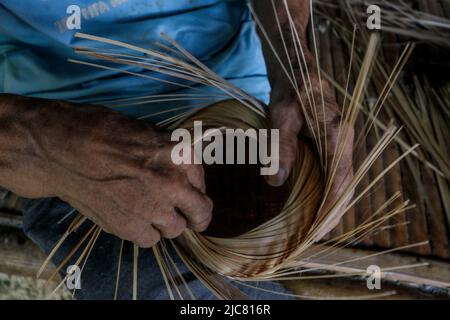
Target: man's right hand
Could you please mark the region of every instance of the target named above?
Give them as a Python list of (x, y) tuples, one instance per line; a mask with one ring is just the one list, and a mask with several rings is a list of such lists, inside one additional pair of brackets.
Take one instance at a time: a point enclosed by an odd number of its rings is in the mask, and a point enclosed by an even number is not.
[(204, 231), (211, 220), (212, 202), (206, 195), (203, 168), (199, 165), (174, 165), (170, 158), (172, 145), (169, 134), (146, 123), (128, 118), (114, 111), (98, 106), (74, 104), (58, 101), (29, 98), (13, 95), (0, 95), (0, 185), (22, 196), (33, 198), (56, 196), (65, 201), (110, 233), (143, 247), (150, 247), (158, 242), (161, 237), (176, 238), (187, 228), (197, 231)]

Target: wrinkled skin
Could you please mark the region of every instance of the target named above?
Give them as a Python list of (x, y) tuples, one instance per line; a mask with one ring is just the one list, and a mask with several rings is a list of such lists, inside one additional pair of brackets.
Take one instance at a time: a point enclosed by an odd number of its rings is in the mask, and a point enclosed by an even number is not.
[[(337, 104), (332, 89), (326, 80), (320, 79), (315, 58), (307, 48), (306, 31), (308, 26), (310, 13), (310, 0), (287, 0), (289, 8), (299, 36), (310, 76), (311, 84), (303, 82), (297, 60), (296, 50), (288, 40), (286, 44), (288, 53), (293, 65), (299, 92), (304, 104), (304, 109), (300, 104), (298, 96), (282, 70), (278, 61), (266, 41), (262, 40), (264, 52), (269, 73), (269, 79), (272, 86), (271, 101), (269, 105), (272, 127), (280, 129), (280, 169), (277, 175), (267, 177), (267, 182), (274, 186), (280, 186), (285, 182), (289, 175), (295, 162), (300, 137), (313, 138), (314, 134), (308, 123), (316, 124), (314, 113), (317, 113), (317, 120), (321, 129), (320, 136), (321, 143), (325, 150), (328, 165), (326, 175), (331, 174), (331, 162), (336, 152), (337, 140), (342, 117), (340, 108)], [(353, 177), (352, 157), (353, 151), (353, 128), (350, 128), (350, 135), (343, 148), (343, 153), (336, 170), (331, 188), (322, 208), (324, 212), (328, 211), (336, 202)], [(273, 8), (270, 1), (254, 1), (255, 11), (262, 21), (274, 46), (283, 57), (284, 46), (280, 35), (280, 31), (273, 17)], [(292, 36), (287, 14), (282, 1), (274, 1), (285, 40)], [(312, 91), (316, 105), (315, 112), (311, 109), (307, 99), (307, 91)], [(322, 104), (321, 88), (323, 90), (324, 104)], [(261, 39), (265, 38), (261, 34)]]
[(181, 234), (187, 227), (197, 231), (205, 231), (211, 219), (212, 202), (205, 194), (204, 174), (201, 165), (174, 165), (170, 158), (172, 147), (169, 134), (143, 122), (131, 119), (105, 108), (88, 105), (78, 105), (62, 102), (27, 98), (3, 94), (0, 99), (4, 112), (0, 112), (1, 131), (5, 134), (0, 142), (2, 153), (0, 172), (0, 184), (23, 196), (35, 198), (56, 196), (64, 200), (99, 225), (106, 231), (144, 247), (150, 247), (159, 241), (161, 237), (174, 238)]

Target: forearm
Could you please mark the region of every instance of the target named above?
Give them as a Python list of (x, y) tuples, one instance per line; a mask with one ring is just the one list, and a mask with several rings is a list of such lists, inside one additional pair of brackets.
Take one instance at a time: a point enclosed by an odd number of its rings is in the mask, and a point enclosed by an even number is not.
[[(335, 150), (341, 123), (341, 113), (334, 97), (334, 92), (328, 82), (323, 80), (315, 56), (308, 50), (306, 32), (310, 15), (310, 0), (257, 0), (252, 2), (255, 13), (267, 34), (260, 32), (260, 36), (267, 67), (269, 80), (272, 87), (269, 107), (272, 127), (280, 129), (280, 167), (279, 174), (269, 178), (269, 183), (277, 187), (284, 183), (295, 162), (297, 152), (299, 135), (321, 140), (321, 152), (331, 164)], [(351, 158), (351, 141), (345, 152)], [(270, 41), (271, 45), (267, 41), (266, 34)], [(336, 191), (336, 185), (331, 188)], [(351, 164), (351, 159), (346, 165)]]
[(31, 197), (43, 197), (52, 195), (48, 188), (47, 177), (47, 160), (45, 154), (39, 146), (39, 140), (36, 136), (36, 125), (43, 120), (39, 118), (40, 110), (34, 109), (30, 103), (28, 98), (12, 95), (0, 94), (0, 186), (12, 191), (22, 196)]
[(0, 95), (0, 185), (24, 197), (57, 197), (65, 201), (107, 231), (144, 247), (151, 247), (162, 237), (173, 238), (178, 236), (188, 227), (196, 231), (204, 231), (211, 220), (212, 202), (204, 193), (205, 187), (203, 168), (197, 165), (176, 166), (171, 160), (173, 144), (168, 133), (146, 122), (128, 118), (120, 113), (101, 106), (7, 95)]
[[(320, 122), (330, 123), (335, 122), (339, 123), (340, 115), (332, 90), (327, 81), (321, 79), (315, 57), (308, 48), (306, 38), (306, 30), (308, 26), (310, 14), (310, 0), (290, 0), (286, 1), (280, 0), (261, 0), (253, 2), (255, 11), (267, 33), (280, 59), (277, 58), (267, 41), (262, 40), (269, 78), (272, 88), (271, 99), (272, 111), (278, 106), (286, 104), (296, 104), (300, 101), (300, 106), (304, 106), (301, 117), (311, 119), (319, 118)], [(278, 24), (275, 18), (273, 5), (275, 6), (278, 18)], [(285, 68), (281, 70), (279, 59), (284, 64)], [(295, 33), (292, 32), (291, 24), (295, 25)], [(325, 105), (325, 110), (321, 107), (322, 98)], [(313, 129), (305, 131), (310, 135)], [(287, 3), (289, 14), (286, 9), (285, 3)], [(299, 41), (302, 51), (298, 46)], [(305, 119), (303, 124), (308, 123)], [(287, 59), (291, 62), (289, 66)], [(295, 46), (293, 38), (297, 44)], [(282, 38), (280, 29), (283, 34)], [(323, 129), (320, 134), (324, 133)], [(286, 56), (286, 49), (288, 58)]]
[[(310, 10), (310, 0), (286, 0), (288, 1), (278, 0), (258, 0), (252, 2), (256, 14), (260, 20), (269, 38), (283, 63), (286, 65), (286, 70), (290, 71), (286, 63), (285, 46), (288, 52), (288, 57), (292, 63), (296, 75), (301, 76), (298, 68), (297, 53), (300, 53), (295, 47), (293, 42), (293, 34), (291, 30), (291, 21), (295, 26), (296, 34), (294, 34), (294, 39), (300, 40), (307, 62), (309, 68), (313, 68), (312, 57), (306, 46), (306, 30), (309, 22)], [(287, 78), (285, 72), (280, 70), (280, 62), (262, 33), (261, 32), (262, 45), (268, 71), (270, 81), (273, 87), (277, 82), (285, 82)], [(274, 6), (277, 14), (279, 25), (275, 19)], [(286, 10), (285, 1), (289, 10), (289, 15)], [(284, 39), (284, 44), (280, 31), (281, 29)]]

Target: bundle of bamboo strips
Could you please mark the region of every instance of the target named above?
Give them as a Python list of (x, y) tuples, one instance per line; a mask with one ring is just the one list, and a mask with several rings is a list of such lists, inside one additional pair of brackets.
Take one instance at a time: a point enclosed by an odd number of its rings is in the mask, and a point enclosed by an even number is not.
[[(450, 39), (448, 35), (450, 31), (450, 20), (444, 17), (429, 12), (425, 12), (413, 6), (414, 1), (364, 0), (348, 0), (337, 2), (333, 2), (325, 0), (314, 0), (315, 8), (318, 14), (326, 14), (328, 9), (337, 10), (342, 9), (342, 5), (345, 4), (345, 10), (350, 10), (354, 18), (361, 23), (365, 23), (367, 16), (366, 9), (372, 5), (376, 5), (381, 9), (382, 25), (382, 31), (388, 32), (403, 36), (418, 41), (433, 43), (441, 46), (450, 47)], [(444, 0), (443, 5), (446, 11), (450, 12), (450, 4)], [(346, 21), (337, 21), (335, 17), (326, 16), (328, 20), (330, 17), (332, 22), (338, 23)], [(439, 4), (434, 5), (439, 6)]]
[[(388, 127), (386, 119), (393, 120), (400, 126), (404, 126), (403, 138), (399, 137), (396, 140), (401, 149), (406, 150), (411, 143), (418, 143), (422, 146), (413, 153), (421, 165), (412, 159), (406, 159), (405, 165), (414, 184), (413, 189), (422, 195), (427, 208), (433, 211), (436, 205), (434, 201), (440, 201), (447, 217), (447, 221), (450, 226), (450, 217), (449, 208), (450, 198), (449, 151), (444, 139), (449, 135), (449, 114), (448, 85), (438, 89), (432, 88), (427, 79), (413, 74), (396, 81), (400, 74), (395, 72), (388, 71), (386, 64), (386, 56), (379, 55), (375, 61), (371, 83), (375, 92), (383, 92), (386, 82), (391, 83), (390, 95), (383, 98), (370, 106), (366, 104), (362, 106), (363, 112), (369, 117), (378, 116), (374, 123), (377, 129), (384, 131)], [(319, 14), (331, 23), (333, 29), (340, 34), (341, 39), (354, 54), (354, 67), (359, 69), (364, 52), (360, 50), (353, 50), (351, 34), (356, 24), (361, 34), (359, 48), (368, 40), (369, 34), (364, 27), (364, 23), (356, 18), (360, 13), (359, 7), (352, 7), (353, 1), (343, 1), (339, 5), (323, 6)], [(411, 16), (411, 20), (395, 19), (395, 13), (399, 10), (398, 6), (407, 6), (402, 2), (388, 5), (383, 1), (386, 6), (383, 12), (393, 11), (383, 17), (383, 22), (388, 23), (395, 23), (403, 30), (409, 30), (414, 17), (427, 16), (427, 14), (414, 11), (415, 15)], [(440, 199), (435, 199), (424, 187), (426, 179), (434, 180), (433, 184), (437, 185)], [(438, 18), (442, 22), (440, 26), (445, 29), (450, 28), (450, 21)], [(339, 92), (344, 95), (348, 94), (335, 81), (331, 80)], [(412, 54), (413, 46), (402, 53), (408, 57)], [(336, 15), (341, 17), (339, 23), (335, 20)], [(448, 36), (441, 32), (442, 36), (448, 40)], [(434, 44), (434, 38), (432, 37), (428, 41)], [(392, 74), (397, 74), (393, 80)], [(389, 28), (385, 31), (390, 32)], [(403, 66), (399, 66), (401, 70)]]

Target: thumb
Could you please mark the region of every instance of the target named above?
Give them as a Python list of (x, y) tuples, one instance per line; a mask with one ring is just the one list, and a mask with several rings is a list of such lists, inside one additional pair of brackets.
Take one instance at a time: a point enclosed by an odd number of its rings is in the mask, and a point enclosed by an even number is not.
[(291, 125), (291, 121), (287, 120), (287, 121), (279, 126), (275, 126), (277, 123), (273, 123), (275, 128), (280, 128), (279, 135), (280, 139), (279, 144), (279, 168), (278, 172), (274, 175), (266, 176), (265, 178), (267, 183), (272, 186), (276, 187), (280, 186), (284, 184), (288, 178), (294, 164), (297, 156), (298, 146), (298, 135), (299, 129), (295, 126)]

